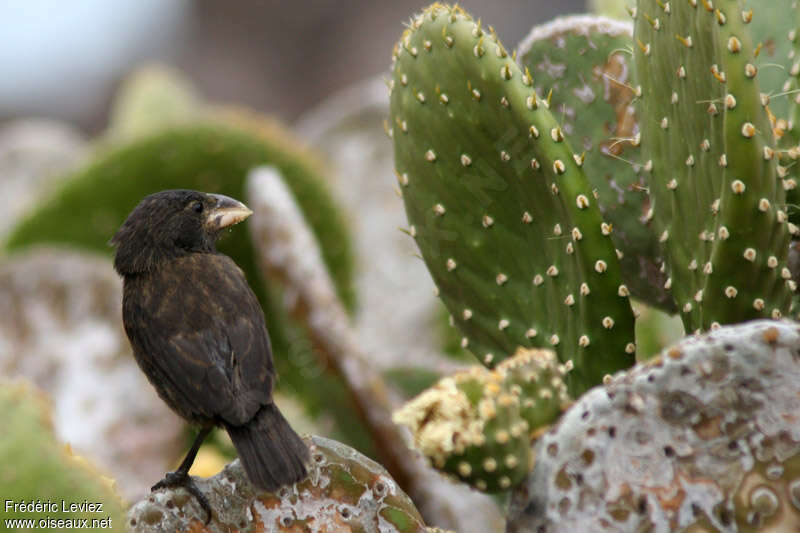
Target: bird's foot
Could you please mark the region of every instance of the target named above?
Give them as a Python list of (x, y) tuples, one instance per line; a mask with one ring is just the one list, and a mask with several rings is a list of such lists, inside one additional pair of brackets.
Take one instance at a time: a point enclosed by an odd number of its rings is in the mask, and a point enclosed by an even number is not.
[(206, 526), (210, 522), (212, 515), (210, 504), (205, 496), (199, 489), (191, 476), (186, 473), (180, 471), (168, 472), (163, 479), (151, 487), (151, 491), (155, 491), (164, 488), (184, 487), (195, 498), (206, 513), (206, 518), (205, 522)]

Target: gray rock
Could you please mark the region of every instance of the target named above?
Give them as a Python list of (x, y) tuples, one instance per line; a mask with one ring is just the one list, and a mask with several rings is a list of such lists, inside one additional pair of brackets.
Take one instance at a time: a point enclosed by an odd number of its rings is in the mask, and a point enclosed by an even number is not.
[(722, 328), (702, 336), (690, 337), (663, 352), (661, 356), (617, 375), (585, 394), (535, 446), (536, 465), (530, 477), (514, 492), (509, 513), (508, 532), (641, 531), (664, 532), (681, 530), (693, 525), (701, 530), (733, 532), (742, 530), (799, 531), (800, 523), (800, 326), (791, 322), (759, 321)]
[(127, 524), (130, 530), (140, 533), (193, 531), (226, 532), (233, 530), (278, 532), (282, 531), (382, 533), (424, 531), (425, 527), (413, 504), (383, 467), (348, 446), (332, 440), (315, 436), (304, 438), (312, 453), (308, 478), (302, 482), (280, 488), (276, 493), (257, 492), (249, 482), (237, 458), (211, 479), (194, 478), (198, 489), (206, 496), (213, 511), (211, 521), (205, 526), (206, 515), (195, 498), (184, 489), (161, 489), (151, 494), (148, 498), (133, 505), (129, 511)]

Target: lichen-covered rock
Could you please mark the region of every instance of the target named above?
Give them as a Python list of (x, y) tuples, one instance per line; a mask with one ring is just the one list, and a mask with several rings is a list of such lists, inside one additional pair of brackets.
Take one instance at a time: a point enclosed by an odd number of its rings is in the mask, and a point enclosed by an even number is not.
[(116, 479), (121, 493), (129, 497), (138, 496), (162, 475), (168, 464), (180, 455), (183, 445), (181, 432), (184, 425), (157, 396), (136, 365), (121, 323), (121, 281), (107, 260), (94, 255), (50, 248), (36, 248), (7, 259), (0, 267), (0, 375), (26, 378), (45, 391), (53, 401), (53, 423), (57, 438), (92, 460)]
[(795, 324), (772, 321), (759, 321), (715, 330), (704, 336), (691, 337), (664, 351), (658, 358), (617, 375), (585, 394), (535, 446), (536, 466), (526, 482), (513, 495), (509, 515), (508, 532), (607, 531), (643, 531), (663, 532), (680, 530), (729, 532), (746, 530), (797, 531), (800, 527), (800, 328)]
[(183, 489), (160, 489), (131, 508), (128, 515), (128, 528), (137, 533), (201, 531), (218, 532), (246, 529), (251, 531), (335, 533), (362, 532), (399, 533), (424, 532), (426, 528), (412, 502), (382, 467), (353, 449), (335, 441), (315, 436), (305, 438), (311, 449), (311, 461), (308, 478), (300, 483), (280, 488), (276, 493), (257, 493), (247, 479), (238, 459), (212, 478), (195, 480), (200, 490), (206, 495), (214, 514), (209, 524), (204, 525), (206, 517), (196, 500)]

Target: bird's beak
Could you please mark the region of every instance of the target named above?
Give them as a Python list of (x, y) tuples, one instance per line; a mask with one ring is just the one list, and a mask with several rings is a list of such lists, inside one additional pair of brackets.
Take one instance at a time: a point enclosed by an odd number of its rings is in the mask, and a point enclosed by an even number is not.
[(210, 194), (208, 195), (216, 200), (216, 204), (209, 212), (207, 218), (207, 224), (213, 228), (219, 230), (238, 223), (244, 220), (252, 214), (252, 211), (242, 203), (227, 196), (216, 194)]

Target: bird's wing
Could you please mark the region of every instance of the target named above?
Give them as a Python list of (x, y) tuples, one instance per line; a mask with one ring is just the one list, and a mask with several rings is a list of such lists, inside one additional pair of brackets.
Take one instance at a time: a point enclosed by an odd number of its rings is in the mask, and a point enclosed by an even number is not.
[(161, 395), (169, 402), (191, 408), (190, 417), (219, 419), (238, 426), (251, 419), (262, 405), (270, 404), (274, 371), (269, 340), (261, 308), (243, 273), (229, 257), (219, 254), (195, 254), (171, 262), (160, 269), (141, 290), (143, 300), (139, 313), (126, 313), (126, 330), (143, 340), (136, 356)]

